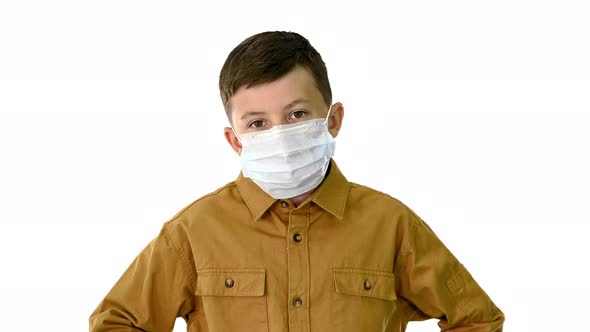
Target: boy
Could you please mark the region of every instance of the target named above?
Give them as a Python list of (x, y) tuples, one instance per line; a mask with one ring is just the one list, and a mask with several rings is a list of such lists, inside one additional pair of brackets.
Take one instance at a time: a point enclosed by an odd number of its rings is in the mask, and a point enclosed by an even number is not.
[(333, 103), (326, 67), (319, 53), (299, 33), (274, 31), (260, 33), (246, 39), (231, 52), (221, 70), (219, 84), (221, 97), (230, 125), (224, 129), (225, 139), (240, 157), (242, 171), (235, 180), (188, 205), (164, 224), (159, 235), (142, 251), (90, 316), (90, 331), (171, 331), (176, 317), (184, 317), (188, 331), (200, 332), (253, 331), (327, 331), (342, 332), (405, 331), (408, 321), (436, 318), (443, 331), (502, 331), (504, 316), (463, 266), (436, 236), (424, 221), (400, 201), (376, 190), (346, 180), (333, 159), (336, 137), (342, 125), (344, 110), (341, 102)]

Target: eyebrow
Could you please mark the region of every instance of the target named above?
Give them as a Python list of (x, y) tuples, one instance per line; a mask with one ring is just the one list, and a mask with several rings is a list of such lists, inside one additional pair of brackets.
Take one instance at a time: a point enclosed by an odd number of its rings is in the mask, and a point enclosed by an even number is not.
[[(309, 100), (302, 98), (298, 98), (283, 107), (283, 111), (285, 111), (290, 108), (298, 104), (303, 103), (309, 102)], [(241, 120), (247, 117), (257, 115), (263, 115), (267, 113), (265, 112), (258, 111), (255, 111), (251, 112), (247, 112), (243, 114), (240, 118), (240, 120)]]

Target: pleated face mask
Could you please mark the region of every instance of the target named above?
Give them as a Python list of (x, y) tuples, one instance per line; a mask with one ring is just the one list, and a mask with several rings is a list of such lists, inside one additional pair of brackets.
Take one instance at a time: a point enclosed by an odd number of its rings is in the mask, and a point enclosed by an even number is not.
[(276, 199), (291, 198), (302, 194), (318, 186), (323, 179), (335, 150), (335, 140), (328, 131), (327, 122), (330, 112), (325, 118), (318, 118), (285, 125), (278, 125), (266, 130), (246, 133), (236, 136), (243, 146), (240, 157), (243, 176), (250, 178), (264, 191)]

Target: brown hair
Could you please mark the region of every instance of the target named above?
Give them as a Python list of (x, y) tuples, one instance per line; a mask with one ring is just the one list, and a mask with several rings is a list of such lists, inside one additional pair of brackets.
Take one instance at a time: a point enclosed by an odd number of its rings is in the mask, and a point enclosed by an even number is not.
[(230, 52), (221, 70), (219, 78), (219, 85), (220, 93), (227, 117), (231, 120), (231, 106), (230, 99), (239, 88), (243, 86), (247, 88), (276, 80), (291, 71), (295, 66), (300, 65), (307, 69), (311, 74), (327, 106), (331, 105), (332, 95), (325, 64), (320, 55), (309, 42), (306, 38), (295, 32), (277, 31), (266, 31), (249, 37), (243, 41)]

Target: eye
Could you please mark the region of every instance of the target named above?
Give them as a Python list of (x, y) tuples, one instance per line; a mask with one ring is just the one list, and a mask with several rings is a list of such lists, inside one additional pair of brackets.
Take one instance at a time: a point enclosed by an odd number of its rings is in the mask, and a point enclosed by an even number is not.
[(252, 121), (248, 126), (250, 128), (259, 128), (263, 126), (264, 124), (265, 123), (261, 120), (254, 120), (256, 121)]
[(292, 113), (291, 114), (289, 118), (292, 119), (299, 119), (304, 117), (308, 112), (300, 110), (299, 110)]

